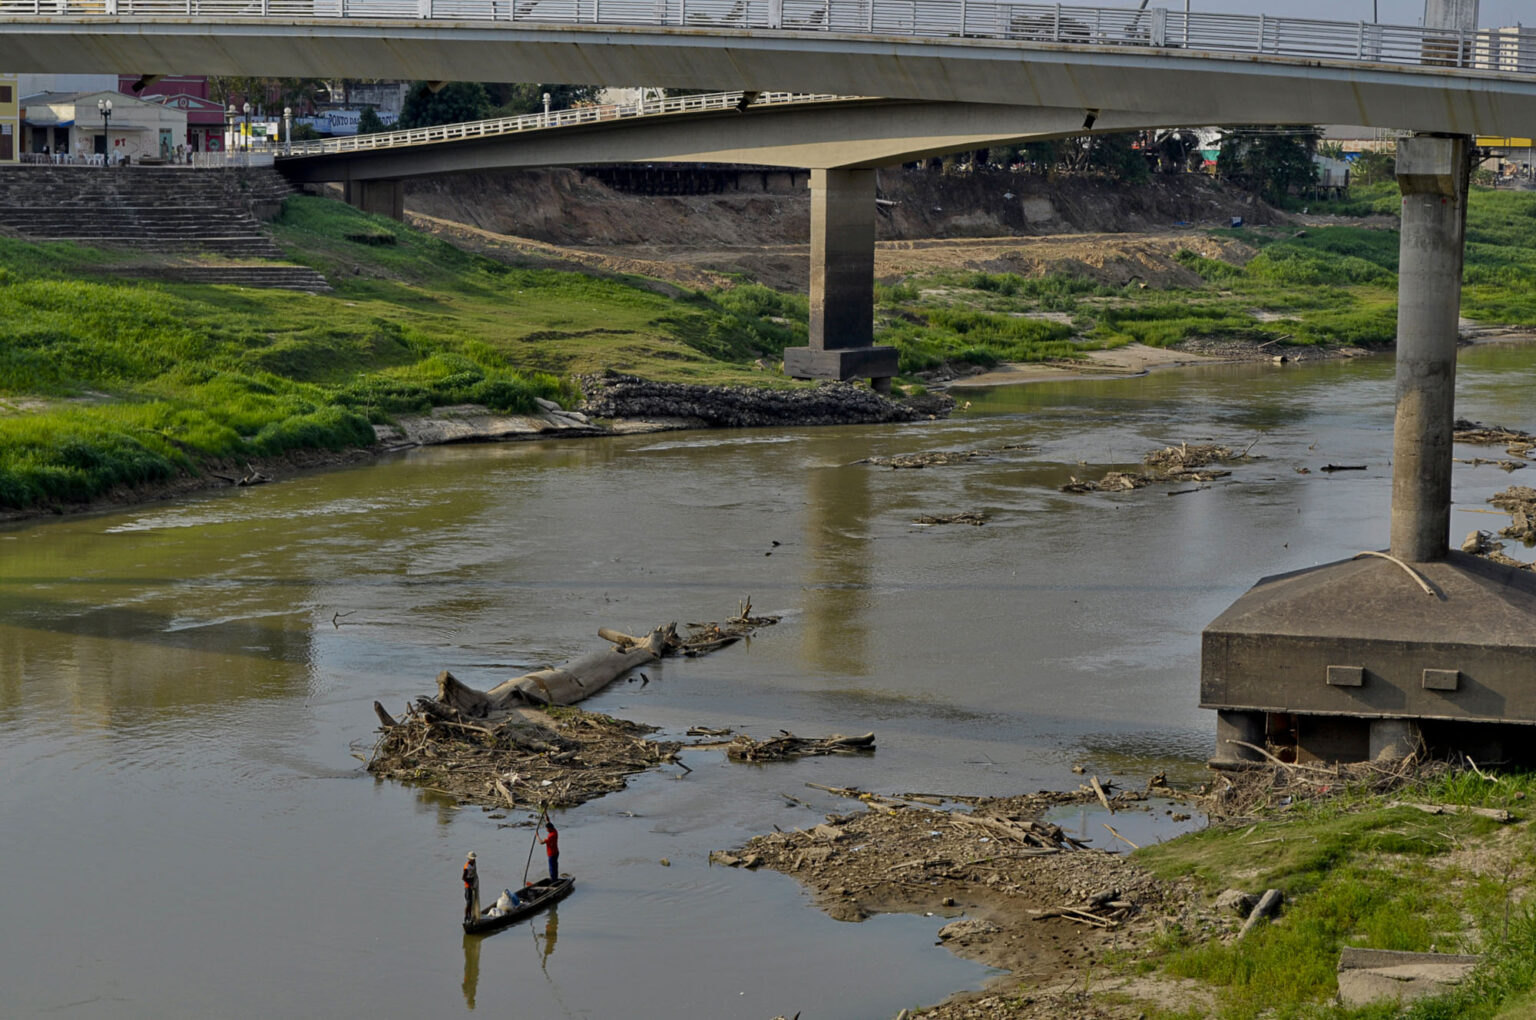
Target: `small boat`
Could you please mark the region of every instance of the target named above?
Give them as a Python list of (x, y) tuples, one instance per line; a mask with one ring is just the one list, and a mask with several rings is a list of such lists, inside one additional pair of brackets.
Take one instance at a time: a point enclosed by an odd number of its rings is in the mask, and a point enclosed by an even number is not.
[(562, 899), (572, 891), (574, 880), (570, 875), (563, 875), (558, 879), (541, 879), (518, 890), (519, 902), (504, 912), (494, 907), (481, 913), (477, 919), (463, 922), (463, 929), (466, 934), (485, 934), (499, 930)]

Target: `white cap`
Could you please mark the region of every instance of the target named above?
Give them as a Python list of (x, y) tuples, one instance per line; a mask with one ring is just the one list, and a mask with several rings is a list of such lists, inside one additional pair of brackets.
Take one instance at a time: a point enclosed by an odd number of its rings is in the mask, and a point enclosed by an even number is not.
[(467, 856), (467, 860), (473, 860), (477, 859), (477, 855), (475, 851), (470, 851)]

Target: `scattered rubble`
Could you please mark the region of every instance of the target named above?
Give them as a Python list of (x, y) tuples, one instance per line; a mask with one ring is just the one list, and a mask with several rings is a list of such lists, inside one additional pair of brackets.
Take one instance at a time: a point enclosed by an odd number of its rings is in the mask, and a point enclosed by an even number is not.
[(1461, 547), (1462, 551), (1470, 554), (1482, 556), (1502, 565), (1519, 569), (1536, 569), (1536, 563), (1528, 563), (1517, 560), (1503, 552), (1504, 543), (1497, 540), (1490, 532), (1479, 530), (1468, 534)]
[(1475, 457), (1470, 459), (1462, 458), (1453, 458), (1454, 462), (1476, 467), (1486, 465), (1495, 465), (1507, 473), (1523, 469), (1528, 465), (1524, 462), (1516, 460), (1488, 459)]

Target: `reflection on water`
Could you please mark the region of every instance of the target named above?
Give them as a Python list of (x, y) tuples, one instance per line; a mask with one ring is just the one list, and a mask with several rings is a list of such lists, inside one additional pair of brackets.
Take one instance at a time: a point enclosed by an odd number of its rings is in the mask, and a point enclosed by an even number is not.
[(806, 572), (803, 657), (808, 670), (835, 677), (859, 677), (869, 673), (867, 654), (868, 630), (863, 614), (870, 597), (870, 545), (866, 529), (871, 507), (867, 468), (862, 465), (840, 465), (807, 468), (804, 477), (806, 508), (804, 534)]
[(558, 939), (558, 905), (552, 905), (548, 910), (545, 917), (540, 947), (541, 957), (541, 962), (547, 975), (547, 964), (550, 957), (553, 953)]
[(475, 1001), (479, 980), (481, 945), (485, 940), (483, 936), (467, 934), (463, 935), (464, 970), (461, 986), (466, 1006), (471, 1012), (475, 1007)]

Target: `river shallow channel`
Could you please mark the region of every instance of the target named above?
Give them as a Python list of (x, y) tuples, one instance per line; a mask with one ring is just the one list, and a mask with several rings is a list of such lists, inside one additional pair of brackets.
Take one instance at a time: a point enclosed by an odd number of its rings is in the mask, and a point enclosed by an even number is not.
[[(1197, 708), (1200, 629), (1260, 577), (1386, 545), (1393, 387), (1390, 357), (1284, 367), (1231, 365), (964, 393), (972, 405), (949, 420), (908, 426), (708, 432), (422, 449), (354, 468), (161, 504), (0, 527), (0, 1016), (433, 1016), (489, 1010), (529, 1017), (877, 1018), (982, 985), (991, 973), (934, 944), (943, 917), (879, 916), (855, 925), (828, 920), (789, 877), (710, 866), (707, 854), (773, 828), (806, 826), (851, 804), (806, 787), (807, 782), (894, 792), (1005, 794), (1077, 786), (1074, 763), (1138, 787), (1152, 770), (1193, 781), (1212, 747), (1213, 717)], [(429, 792), (372, 779), (353, 755), (372, 745), (375, 698), (393, 710), (430, 689), (442, 668), (478, 688), (595, 647), (599, 625), (637, 633), (663, 622), (724, 619), (750, 594), (755, 610), (784, 617), (739, 647), (646, 669), (649, 684), (619, 682), (584, 707), (656, 725), (671, 737), (694, 725), (807, 735), (876, 731), (876, 754), (748, 767), (708, 749), (562, 816), (562, 867), (577, 876), (576, 891), (555, 910), (481, 941), (461, 937), (458, 867), (474, 848), (487, 892), (519, 881), (531, 832)], [(1132, 465), (1147, 451), (1177, 441), (1226, 443), (1262, 457), (1209, 485), (1065, 496), (1058, 485)], [(1459, 415), (1528, 429), (1535, 348), (1486, 345), (1462, 353)], [(1457, 465), (1453, 538), (1505, 522), (1472, 509), (1525, 474)], [(976, 448), (997, 452), (963, 463), (902, 471), (853, 463), (869, 456)], [(991, 515), (985, 526), (916, 526), (913, 517), (973, 510)], [(1365, 471), (1321, 472), (1327, 463), (1368, 465)]]

